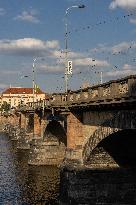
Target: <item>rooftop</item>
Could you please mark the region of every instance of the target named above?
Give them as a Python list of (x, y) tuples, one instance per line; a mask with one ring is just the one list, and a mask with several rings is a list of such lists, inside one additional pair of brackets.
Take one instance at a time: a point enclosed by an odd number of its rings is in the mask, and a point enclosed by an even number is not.
[[(2, 91), (2, 94), (33, 94), (33, 88), (27, 88), (17, 87), (14, 87), (6, 89), (3, 93)], [(35, 89), (35, 93), (38, 94), (46, 94), (38, 88), (39, 89)]]

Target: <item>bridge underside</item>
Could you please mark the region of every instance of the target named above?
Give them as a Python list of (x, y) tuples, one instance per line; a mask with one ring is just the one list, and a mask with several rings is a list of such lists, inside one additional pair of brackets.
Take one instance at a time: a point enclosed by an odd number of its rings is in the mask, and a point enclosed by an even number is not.
[(94, 149), (90, 154), (86, 162), (86, 165), (89, 165), (90, 167), (97, 168), (95, 167), (99, 168), (118, 167), (123, 167), (127, 168), (136, 167), (136, 130), (129, 129), (125, 130), (119, 131), (110, 135), (101, 141)]

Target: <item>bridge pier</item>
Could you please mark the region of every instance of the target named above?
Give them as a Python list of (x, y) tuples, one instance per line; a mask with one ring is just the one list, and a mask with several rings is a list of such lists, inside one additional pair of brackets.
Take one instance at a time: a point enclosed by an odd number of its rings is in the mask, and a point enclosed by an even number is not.
[(24, 113), (20, 113), (20, 118), (19, 127), (25, 129), (26, 129), (26, 114)]
[(82, 117), (82, 113), (74, 112), (69, 112), (67, 116), (67, 145), (65, 157), (64, 163), (68, 163), (68, 164), (73, 162), (74, 163), (82, 164), (83, 162), (82, 158), (82, 154), (83, 136), (83, 128)]
[(20, 116), (20, 129), (22, 130), (20, 134), (18, 136), (18, 144), (17, 142), (18, 149), (30, 149), (30, 145), (31, 141), (35, 139), (39, 139), (41, 138), (43, 134), (44, 125), (44, 121), (41, 116), (40, 113), (21, 113)]
[(41, 136), (41, 120), (42, 122), (40, 115), (39, 117), (38, 113), (34, 113), (34, 138), (40, 138)]
[(42, 118), (41, 123), (41, 130), (42, 130), (41, 134), (42, 138), (32, 140), (31, 144), (29, 160), (28, 162), (29, 164), (38, 165), (58, 165), (63, 161), (65, 152), (66, 144), (66, 135), (63, 126), (61, 126), (65, 123), (62, 123), (53, 119), (54, 120), (47, 120), (50, 114), (46, 113), (45, 112), (45, 116)]
[[(32, 136), (32, 134), (29, 129), (29, 119), (30, 121), (29, 116), (27, 112), (22, 112), (20, 113), (19, 126), (19, 130), (17, 134), (17, 149), (30, 149), (30, 143)], [(29, 133), (28, 131), (29, 130)]]

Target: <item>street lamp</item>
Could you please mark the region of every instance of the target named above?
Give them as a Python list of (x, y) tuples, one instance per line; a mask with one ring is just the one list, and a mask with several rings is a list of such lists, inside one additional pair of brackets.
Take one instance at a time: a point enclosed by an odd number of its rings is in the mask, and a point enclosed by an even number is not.
[(68, 88), (68, 61), (67, 57), (68, 49), (68, 27), (67, 18), (69, 10), (71, 10), (73, 8), (79, 8), (80, 9), (85, 8), (85, 5), (74, 5), (70, 7), (68, 7), (65, 11), (65, 78), (64, 76), (65, 82), (65, 91), (67, 94)]
[(34, 101), (35, 87), (35, 63), (36, 59), (33, 59), (33, 66), (31, 67), (33, 67), (32, 71), (33, 73), (32, 77), (32, 81), (33, 95), (33, 110), (34, 108)]
[(68, 61), (67, 57), (68, 49), (68, 25), (67, 21), (68, 11), (73, 8), (85, 8), (85, 5), (74, 5), (70, 7), (68, 7), (65, 11), (65, 79), (64, 77), (65, 81), (65, 90), (66, 94), (68, 90)]
[(35, 107), (34, 104), (35, 98), (34, 94), (35, 96), (35, 63), (36, 59), (33, 59), (32, 72), (33, 73), (32, 76), (32, 82), (33, 96), (33, 140), (35, 135), (34, 132), (34, 126), (35, 128), (34, 124), (34, 120), (35, 114), (34, 116), (35, 112), (35, 109), (34, 111)]

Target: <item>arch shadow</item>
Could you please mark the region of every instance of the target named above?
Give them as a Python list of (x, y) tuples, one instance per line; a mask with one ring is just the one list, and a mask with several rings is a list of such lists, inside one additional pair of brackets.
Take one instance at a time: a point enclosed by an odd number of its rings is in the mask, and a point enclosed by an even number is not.
[[(98, 163), (102, 164), (106, 162), (106, 163), (110, 163), (114, 161), (119, 167), (129, 168), (134, 167), (136, 167), (136, 129), (125, 129), (127, 130), (122, 130), (115, 133), (110, 134), (109, 136), (105, 138), (101, 141), (98, 144), (92, 151), (86, 162), (89, 163), (89, 161), (95, 163), (95, 162)], [(99, 160), (98, 158), (99, 156)]]
[(61, 122), (55, 121), (57, 120), (52, 120), (51, 122), (50, 120), (44, 132), (44, 138), (42, 139), (46, 140), (47, 139), (52, 140), (50, 139), (56, 140), (60, 143), (66, 144), (65, 145), (65, 147), (67, 143), (66, 134), (66, 133), (63, 127), (60, 123)]

